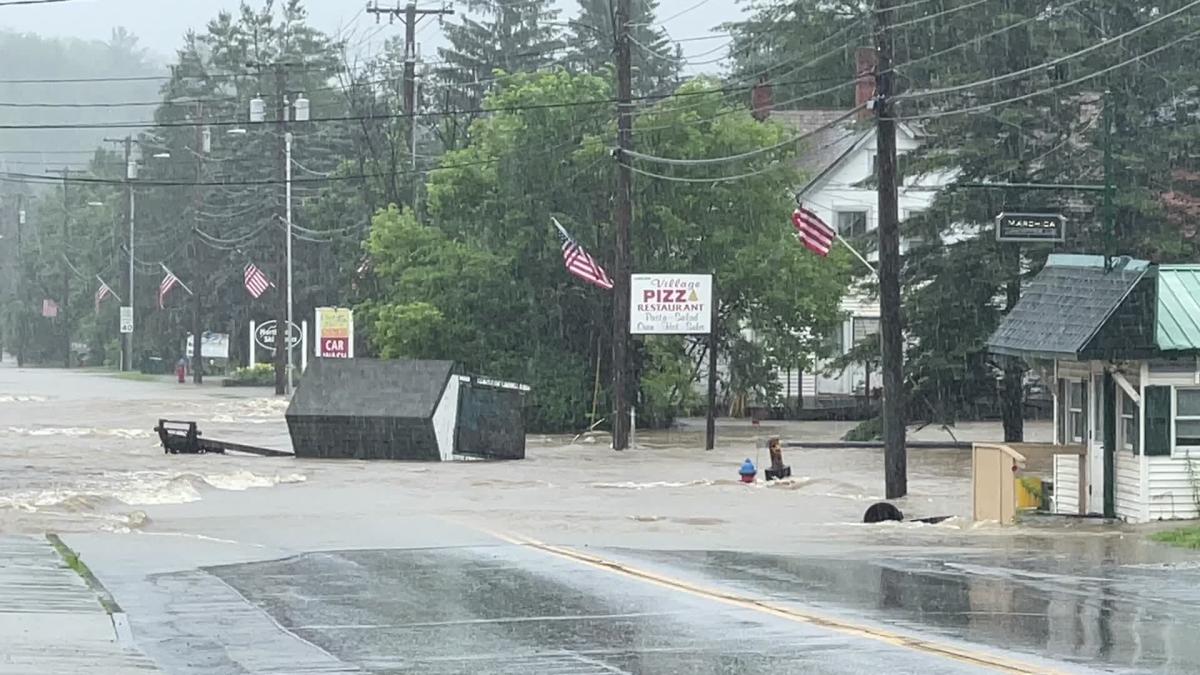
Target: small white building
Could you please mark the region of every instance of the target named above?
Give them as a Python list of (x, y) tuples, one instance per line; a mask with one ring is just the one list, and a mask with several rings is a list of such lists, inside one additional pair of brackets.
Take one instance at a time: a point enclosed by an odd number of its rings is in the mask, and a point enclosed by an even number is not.
[[(867, 239), (878, 227), (877, 191), (873, 183), (876, 170), (875, 128), (858, 120), (836, 121), (847, 114), (845, 110), (777, 110), (770, 113), (771, 118), (802, 134), (810, 134), (800, 152), (799, 167), (808, 181), (797, 189), (797, 199), (851, 243)], [(878, 371), (869, 374), (863, 366), (854, 366), (841, 373), (824, 374), (822, 365), (802, 375), (795, 371), (780, 373), (781, 391), (793, 393), (802, 392), (807, 400), (823, 395), (847, 396), (867, 393), (868, 389), (880, 386)], [(854, 289), (843, 298), (841, 306), (845, 319), (838, 333), (832, 337), (836, 354), (845, 354), (861, 339), (879, 330), (879, 304), (869, 277), (864, 286)], [(953, 171), (907, 178), (898, 192), (901, 221), (928, 208), (939, 190), (953, 181)], [(897, 135), (897, 149), (903, 166), (903, 156), (919, 148), (923, 137), (915, 128), (900, 123)], [(901, 243), (902, 254), (912, 242), (906, 240)], [(873, 253), (867, 257), (873, 263), (877, 256)]]
[(1083, 446), (1087, 455), (1082, 465), (1073, 454), (1054, 455), (1053, 475), (1055, 512), (1100, 514), (1133, 522), (1200, 517), (1200, 265), (1161, 266), (1121, 257), (1107, 263), (1103, 256), (1051, 255), (1045, 268), (1031, 281), (1021, 300), (989, 339), (989, 350), (1002, 357), (1021, 358), (1053, 375), (1055, 445)]

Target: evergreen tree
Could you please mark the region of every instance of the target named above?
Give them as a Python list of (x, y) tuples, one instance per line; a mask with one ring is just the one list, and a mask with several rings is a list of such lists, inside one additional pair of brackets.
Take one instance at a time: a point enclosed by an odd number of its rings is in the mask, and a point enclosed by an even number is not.
[[(471, 0), (467, 4), (469, 11), (459, 22), (447, 21), (442, 29), (451, 47), (439, 49), (440, 64), (434, 68), (436, 83), (430, 96), (448, 109), (479, 110), (489, 91), (503, 84), (503, 75), (540, 70), (556, 62), (558, 53), (565, 47), (559, 29), (552, 25), (560, 13), (549, 0)], [(458, 148), (467, 134), (471, 117), (450, 119), (438, 128), (444, 147)]]
[[(682, 60), (681, 52), (671, 41), (665, 30), (655, 27), (658, 0), (632, 3), (631, 28), (633, 59), (633, 92), (635, 96), (645, 96), (670, 92), (679, 84)], [(571, 67), (587, 73), (600, 74), (611, 71), (614, 62), (615, 18), (611, 0), (580, 0), (580, 15), (570, 22), (572, 34), (571, 49), (568, 60)]]

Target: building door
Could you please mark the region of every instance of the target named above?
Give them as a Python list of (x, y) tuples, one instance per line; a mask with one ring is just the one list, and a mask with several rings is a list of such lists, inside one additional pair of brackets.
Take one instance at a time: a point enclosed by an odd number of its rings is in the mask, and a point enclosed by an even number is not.
[(1090, 420), (1087, 433), (1088, 467), (1088, 482), (1086, 508), (1087, 513), (1104, 513), (1104, 455), (1105, 451), (1103, 442), (1104, 418), (1103, 374), (1093, 374), (1087, 382), (1088, 392), (1087, 399), (1090, 403)]

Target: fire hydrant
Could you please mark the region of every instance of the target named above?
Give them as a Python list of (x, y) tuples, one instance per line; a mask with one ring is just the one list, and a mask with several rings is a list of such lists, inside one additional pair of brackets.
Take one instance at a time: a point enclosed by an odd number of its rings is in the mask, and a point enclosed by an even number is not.
[(740, 468), (739, 473), (742, 482), (747, 483), (754, 483), (757, 471), (753, 462), (748, 457)]
[(177, 377), (178, 383), (186, 383), (187, 366), (187, 362), (185, 358), (182, 358), (177, 362), (175, 371)]

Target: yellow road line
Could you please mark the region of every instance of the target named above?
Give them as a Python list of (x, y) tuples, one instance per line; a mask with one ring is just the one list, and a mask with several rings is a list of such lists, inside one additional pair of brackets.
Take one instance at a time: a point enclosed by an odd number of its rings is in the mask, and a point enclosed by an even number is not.
[(900, 634), (881, 628), (816, 614), (701, 586), (567, 548), (546, 544), (526, 537), (490, 531), (491, 535), (510, 543), (535, 549), (598, 569), (634, 578), (665, 588), (686, 593), (698, 597), (796, 622), (813, 625), (845, 634), (868, 639), (1007, 673), (1031, 675), (1049, 675), (1062, 672), (1032, 665), (991, 653), (974, 651), (953, 645)]

